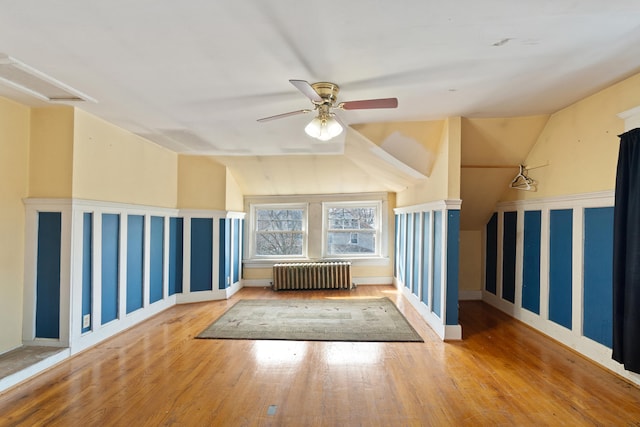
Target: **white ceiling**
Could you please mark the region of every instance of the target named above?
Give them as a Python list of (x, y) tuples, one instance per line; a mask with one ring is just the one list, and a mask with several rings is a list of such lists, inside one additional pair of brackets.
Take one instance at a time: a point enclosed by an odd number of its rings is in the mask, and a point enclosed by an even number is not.
[[(0, 0), (0, 52), (11, 56), (97, 99), (97, 103), (83, 103), (78, 107), (179, 152), (230, 156), (247, 155), (335, 154), (343, 151), (340, 138), (327, 145), (308, 138), (302, 128), (312, 118), (306, 114), (261, 124), (257, 119), (312, 106), (287, 80), (333, 81), (341, 86), (340, 101), (397, 96), (400, 106), (395, 110), (341, 111), (339, 115), (346, 124), (440, 119), (448, 116), (501, 117), (551, 113), (640, 70), (640, 2), (636, 0), (455, 0), (376, 1), (234, 0), (112, 0), (108, 1), (66, 0)], [(0, 85), (0, 95), (37, 105), (34, 101)]]

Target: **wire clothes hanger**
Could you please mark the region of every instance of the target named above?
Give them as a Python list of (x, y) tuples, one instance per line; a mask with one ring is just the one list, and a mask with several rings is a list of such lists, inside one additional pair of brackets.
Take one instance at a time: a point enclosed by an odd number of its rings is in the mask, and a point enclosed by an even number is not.
[(527, 176), (527, 168), (523, 165), (519, 165), (519, 172), (509, 185), (509, 188), (528, 191), (535, 190), (535, 181)]

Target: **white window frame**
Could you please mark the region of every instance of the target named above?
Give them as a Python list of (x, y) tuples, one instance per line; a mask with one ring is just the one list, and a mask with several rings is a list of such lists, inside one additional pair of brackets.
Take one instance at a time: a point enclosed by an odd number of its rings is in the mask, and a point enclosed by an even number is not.
[[(252, 259), (271, 260), (298, 259), (306, 259), (308, 251), (308, 203), (276, 203), (274, 204), (251, 204), (250, 215), (251, 220), (249, 226), (249, 241), (250, 255)], [(289, 254), (283, 255), (263, 255), (257, 254), (256, 236), (257, 234), (257, 219), (256, 210), (282, 210), (284, 209), (300, 209), (303, 211), (302, 220), (302, 254), (298, 255), (293, 255)]]
[[(373, 258), (382, 256), (383, 230), (383, 214), (382, 209), (383, 205), (381, 200), (367, 201), (328, 202), (321, 203), (323, 207), (322, 232), (322, 252), (323, 258), (336, 258), (334, 259), (346, 258), (350, 259), (357, 258)], [(328, 211), (332, 208), (360, 208), (374, 208), (376, 212), (375, 230), (374, 234), (375, 244), (374, 253), (359, 253), (329, 254), (328, 241), (329, 243), (328, 235), (330, 228)], [(358, 230), (343, 230), (346, 231), (358, 233)]]

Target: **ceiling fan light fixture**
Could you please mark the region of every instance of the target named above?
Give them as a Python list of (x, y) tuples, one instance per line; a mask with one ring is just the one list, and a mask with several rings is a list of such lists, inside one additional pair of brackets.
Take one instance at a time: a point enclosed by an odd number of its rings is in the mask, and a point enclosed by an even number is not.
[(305, 132), (310, 136), (322, 141), (327, 141), (341, 134), (343, 130), (343, 126), (332, 111), (333, 109), (350, 110), (355, 110), (389, 108), (397, 108), (398, 104), (397, 98), (388, 98), (360, 100), (337, 103), (337, 97), (340, 89), (336, 84), (329, 82), (319, 82), (311, 84), (304, 80), (288, 80), (293, 85), (312, 102), (314, 110), (305, 109), (299, 110), (258, 119), (258, 122), (264, 122), (300, 114), (307, 113), (315, 110), (319, 113), (305, 128)]
[(327, 141), (337, 136), (342, 133), (343, 129), (339, 122), (334, 118), (330, 116), (320, 117), (322, 116), (316, 116), (305, 128), (305, 132), (312, 137), (323, 141)]

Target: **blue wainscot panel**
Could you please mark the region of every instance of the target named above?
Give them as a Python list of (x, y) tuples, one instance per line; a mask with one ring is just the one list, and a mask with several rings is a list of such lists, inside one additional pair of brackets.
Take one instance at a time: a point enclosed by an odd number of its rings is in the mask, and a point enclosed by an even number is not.
[(126, 306), (126, 312), (130, 313), (143, 307), (143, 303), (144, 239), (144, 216), (138, 215), (129, 215), (127, 219), (127, 267)]
[(448, 210), (447, 239), (447, 275), (446, 298), (446, 316), (445, 323), (448, 325), (458, 325), (458, 299), (459, 259), (460, 210)]
[(603, 208), (589, 208), (584, 210), (584, 288), (583, 317), (583, 335), (608, 347), (612, 348), (612, 321), (613, 317), (612, 304), (613, 234), (613, 206)]
[(182, 293), (183, 289), (183, 218), (173, 217), (169, 219), (169, 273), (168, 294), (171, 295), (178, 293)]
[(550, 211), (550, 239), (549, 280), (549, 320), (570, 329), (572, 328), (572, 241), (573, 210), (568, 209)]
[(421, 260), (418, 255), (420, 254), (420, 247), (422, 243), (421, 241), (420, 220), (421, 215), (418, 213), (413, 214), (413, 230), (414, 234), (413, 241), (413, 261), (412, 286), (413, 294), (419, 297), (420, 290), (420, 286), (419, 282), (421, 266), (422, 265)]
[[(82, 317), (92, 315), (92, 297), (93, 283), (92, 279), (93, 267), (92, 257), (93, 233), (93, 213), (83, 213), (83, 235), (82, 258)], [(81, 332), (87, 332), (91, 330), (91, 321), (87, 326), (81, 326)]]
[(394, 234), (395, 248), (393, 264), (393, 272), (395, 278), (396, 276), (397, 279), (398, 265), (398, 260), (400, 255), (399, 250), (399, 221), (400, 215), (396, 213), (395, 217), (394, 228)]
[(36, 276), (36, 302), (35, 337), (40, 338), (51, 338), (56, 339), (60, 337), (59, 325), (60, 321), (60, 273), (61, 251), (61, 212), (39, 212), (38, 219)]
[(101, 294), (101, 323), (104, 324), (110, 322), (118, 317), (118, 297), (119, 249), (119, 227), (120, 217), (116, 214), (102, 214), (102, 239)]
[(503, 279), (502, 298), (512, 303), (515, 302), (516, 254), (517, 220), (517, 212), (504, 212), (504, 219), (503, 244), (503, 260), (502, 269)]
[(523, 263), (523, 274), (522, 307), (536, 314), (540, 314), (540, 276), (541, 232), (541, 211), (526, 211), (524, 214), (524, 240)]
[(486, 243), (485, 286), (486, 291), (493, 293), (495, 295), (497, 292), (497, 213), (494, 213), (487, 224), (486, 231)]
[(431, 252), (431, 212), (424, 212), (423, 214), (423, 253), (422, 260), (423, 270), (421, 287), (422, 287), (421, 299), (424, 304), (428, 306), (429, 302), (429, 279), (431, 276), (430, 263), (432, 255)]
[(220, 232), (219, 249), (219, 289), (225, 289), (230, 285), (231, 273), (231, 219), (227, 219), (221, 218), (219, 221)]
[(405, 273), (406, 241), (406, 230), (405, 226), (406, 218), (406, 214), (401, 214), (399, 220), (399, 258), (397, 262), (398, 264), (398, 278), (403, 285), (406, 281)]
[(239, 219), (233, 219), (233, 246), (234, 250), (233, 254), (232, 277), (232, 283), (235, 283), (240, 280), (241, 276), (241, 250), (240, 243), (241, 239), (242, 221)]
[(213, 282), (212, 275), (213, 234), (213, 220), (210, 218), (193, 218), (191, 221), (191, 260), (190, 264), (191, 270), (191, 291), (194, 292), (212, 290)]
[(163, 298), (163, 283), (164, 261), (164, 217), (151, 216), (150, 235), (150, 270), (149, 274), (150, 282), (150, 303), (158, 301)]
[(411, 213), (407, 214), (406, 221), (407, 221), (405, 263), (405, 287), (412, 291), (413, 285), (413, 274), (411, 262), (413, 253), (413, 229), (414, 223), (413, 218), (415, 214)]
[(443, 241), (443, 232), (442, 228), (443, 222), (443, 215), (442, 211), (433, 211), (434, 222), (433, 257), (433, 272), (432, 281), (433, 285), (432, 310), (437, 316), (441, 317), (441, 301), (443, 281), (442, 261)]

